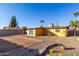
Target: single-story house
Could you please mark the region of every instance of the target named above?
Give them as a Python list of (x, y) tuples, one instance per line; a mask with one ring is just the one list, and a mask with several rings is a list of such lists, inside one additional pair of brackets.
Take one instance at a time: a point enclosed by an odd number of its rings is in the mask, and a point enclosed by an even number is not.
[(55, 36), (66, 37), (68, 33), (66, 32), (68, 32), (68, 28), (65, 26), (62, 26), (58, 27), (45, 27), (33, 28), (27, 28), (27, 32), (26, 30), (28, 36), (44, 36), (48, 35)]
[(64, 26), (59, 26), (61, 27), (55, 27), (47, 28), (47, 35), (51, 35), (55, 36), (66, 37), (68, 34), (68, 28)]
[(32, 36), (41, 36), (45, 35), (45, 28), (27, 28), (27, 29), (26, 33), (27, 31), (27, 35)]

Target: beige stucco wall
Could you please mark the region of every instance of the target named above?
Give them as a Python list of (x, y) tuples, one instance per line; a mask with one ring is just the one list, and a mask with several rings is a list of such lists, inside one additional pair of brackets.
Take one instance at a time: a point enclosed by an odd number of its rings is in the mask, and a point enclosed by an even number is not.
[(26, 31), (28, 36), (35, 36), (36, 35), (35, 30), (36, 29), (32, 29), (33, 33), (33, 35), (29, 34), (29, 31), (31, 30), (28, 30)]

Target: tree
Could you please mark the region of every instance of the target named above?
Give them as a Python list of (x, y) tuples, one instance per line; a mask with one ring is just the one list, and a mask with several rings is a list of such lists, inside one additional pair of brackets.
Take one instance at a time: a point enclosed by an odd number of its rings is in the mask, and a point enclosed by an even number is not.
[(79, 25), (79, 21), (75, 20), (77, 21), (71, 21), (70, 24), (71, 27), (74, 27), (74, 36), (76, 40), (76, 27), (78, 27)]
[(3, 31), (4, 30), (8, 27), (3, 27)]
[(75, 20), (77, 21), (72, 21), (74, 20), (70, 21), (70, 25), (68, 26), (75, 27), (73, 26), (78, 27), (79, 25), (79, 21)]
[(54, 25), (55, 24), (51, 23), (51, 26), (54, 27)]
[(43, 27), (43, 23), (46, 23), (44, 22), (46, 21), (42, 20), (39, 22), (41, 23), (41, 27)]
[[(72, 24), (71, 24), (74, 28), (74, 36), (76, 40), (76, 27), (79, 26), (79, 21), (78, 21), (74, 20), (76, 21), (71, 21)], [(73, 13), (74, 17), (75, 17), (79, 16), (79, 12), (75, 12)]]
[(54, 25), (55, 24), (51, 23), (50, 22), (49, 27), (54, 27)]
[(72, 14), (76, 17), (79, 16), (79, 12), (75, 12)]
[(16, 16), (12, 16), (9, 26), (10, 27), (17, 27), (18, 23), (17, 24)]

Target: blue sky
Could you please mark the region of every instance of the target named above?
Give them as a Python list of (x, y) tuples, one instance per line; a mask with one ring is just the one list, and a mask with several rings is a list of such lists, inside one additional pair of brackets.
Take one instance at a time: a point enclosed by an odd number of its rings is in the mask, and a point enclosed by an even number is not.
[[(79, 11), (79, 4), (76, 3), (76, 4), (71, 3), (73, 4), (64, 3), (66, 4), (62, 3), (64, 4), (60, 3), (50, 3), (52, 4), (48, 3), (49, 4), (45, 3), (41, 3), (43, 4), (39, 3), (33, 4), (35, 3), (31, 4), (33, 3), (27, 3), (29, 4), (25, 3), (26, 4), (20, 3), (21, 4), (17, 3), (19, 4), (0, 4), (0, 28), (3, 28), (4, 26), (8, 26), (10, 22), (11, 18), (14, 14), (15, 17), (16, 15), (17, 21), (18, 22), (20, 27), (24, 26), (31, 27), (38, 27), (42, 24), (40, 24), (40, 20), (43, 18), (44, 21), (45, 19), (45, 23), (44, 26), (48, 26), (48, 24), (53, 23), (56, 25), (56, 21), (58, 25), (63, 26), (68, 25), (71, 20), (75, 19), (74, 15), (73, 17), (73, 12)], [(79, 17), (78, 18), (79, 20)]]

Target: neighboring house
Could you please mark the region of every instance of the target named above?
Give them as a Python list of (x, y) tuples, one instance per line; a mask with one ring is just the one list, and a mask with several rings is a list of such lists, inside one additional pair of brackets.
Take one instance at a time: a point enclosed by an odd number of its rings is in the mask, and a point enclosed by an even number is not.
[(26, 32), (27, 32), (27, 35), (32, 36), (46, 36), (44, 35), (55, 36), (66, 37), (68, 33), (68, 28), (64, 26), (60, 26), (62, 27), (47, 27), (41, 28), (43, 27), (37, 28), (28, 28)]
[[(74, 36), (74, 27), (70, 26), (69, 27), (68, 32), (68, 36)], [(79, 26), (77, 27), (76, 28), (76, 32), (75, 32), (77, 37), (78, 35), (79, 37)]]
[(71, 31), (75, 30), (73, 29), (75, 28), (70, 26), (68, 30)]
[(79, 31), (79, 26), (75, 29), (78, 31)]

